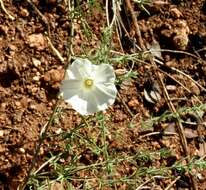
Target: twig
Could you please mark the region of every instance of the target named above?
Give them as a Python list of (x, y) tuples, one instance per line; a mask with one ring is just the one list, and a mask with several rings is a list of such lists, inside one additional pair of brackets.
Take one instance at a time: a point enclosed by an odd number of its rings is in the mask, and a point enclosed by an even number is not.
[(117, 15), (116, 4), (115, 0), (112, 0), (112, 4), (113, 14), (114, 14), (112, 20), (110, 24), (109, 17), (109, 5), (108, 0), (106, 0), (106, 13), (107, 23), (108, 27), (112, 28), (115, 22)]
[(48, 42), (48, 44), (51, 48), (54, 53), (59, 59), (62, 63), (64, 63), (64, 59), (61, 55), (59, 51), (55, 48), (51, 41), (49, 37), (46, 36), (46, 38)]
[(135, 31), (138, 43), (139, 43), (140, 47), (142, 50), (146, 50), (146, 49), (143, 42), (141, 35), (140, 28), (139, 30), (139, 25), (137, 23), (137, 18), (134, 12), (132, 7), (131, 2), (130, 0), (125, 0), (127, 6), (132, 17), (132, 20), (135, 27)]
[(148, 183), (154, 179), (152, 178), (151, 178), (147, 180), (136, 188), (135, 190), (140, 190)]
[(48, 122), (45, 124), (41, 130), (38, 142), (36, 146), (33, 158), (31, 162), (31, 164), (27, 173), (27, 175), (24, 179), (22, 183), (18, 188), (18, 190), (24, 190), (26, 186), (31, 175), (31, 173), (36, 163), (38, 156), (41, 146), (42, 145), (44, 140), (45, 140), (46, 134), (50, 125), (51, 125), (55, 117), (56, 112), (58, 107), (59, 101), (58, 99), (57, 101), (54, 108), (52, 113), (50, 117)]
[(45, 16), (41, 13), (34, 3), (30, 0), (27, 0), (27, 1), (35, 11), (44, 23), (45, 24), (47, 28), (48, 36), (51, 37), (50, 28), (49, 22), (48, 21)]
[(80, 115), (83, 121), (87, 128), (91, 127), (90, 126), (89, 124), (83, 115)]
[(164, 135), (168, 135), (168, 136), (172, 135), (176, 136), (177, 134), (178, 133), (170, 132), (152, 132), (144, 135), (140, 135), (140, 138), (143, 138), (155, 135), (160, 135), (160, 134)]
[(195, 95), (194, 95), (193, 91), (192, 93), (190, 89), (189, 89), (178, 80), (174, 78), (174, 77), (169, 74), (158, 68), (157, 68), (160, 72), (166, 75), (176, 82), (178, 84), (183, 87), (186, 91), (193, 95), (194, 98), (201, 104), (202, 104), (201, 100)]
[(155, 61), (161, 65), (163, 65), (167, 67), (173, 71), (174, 71), (184, 76), (190, 80), (195, 84), (200, 87), (200, 88), (206, 92), (206, 88), (205, 88), (193, 79), (191, 78), (193, 77), (191, 77), (185, 73), (178, 69), (174, 67), (169, 67), (165, 65), (165, 64), (160, 61), (155, 59)]
[[(188, 150), (187, 142), (186, 138), (184, 134), (184, 130), (180, 119), (179, 116), (179, 115), (174, 106), (173, 103), (172, 103), (166, 88), (165, 87), (164, 83), (159, 73), (159, 72), (157, 73), (159, 77), (158, 77), (160, 82), (162, 86), (164, 91), (164, 95), (168, 105), (173, 113), (177, 116), (176, 118), (177, 128), (180, 138), (183, 149), (185, 156), (187, 156), (187, 161), (189, 164), (189, 158), (190, 158)], [(196, 182), (193, 176), (190, 173), (190, 177), (192, 181), (192, 185), (194, 190), (198, 190), (198, 188), (196, 184)], [(155, 64), (154, 62), (153, 64)]]
[(0, 5), (3, 11), (8, 15), (9, 19), (14, 20), (15, 20), (15, 16), (14, 18), (7, 10), (4, 5), (3, 0), (0, 0)]
[(172, 187), (176, 182), (178, 180), (182, 177), (180, 176), (176, 177), (178, 178), (174, 178), (176, 179), (172, 181), (165, 189), (166, 190), (168, 190), (172, 188)]
[(167, 178), (169, 177), (159, 176), (153, 176), (153, 177), (147, 180), (142, 184), (135, 189), (135, 190), (139, 190), (143, 189), (144, 186), (151, 181), (155, 179), (162, 179)]
[(129, 114), (133, 119), (134, 115), (125, 102), (122, 98), (120, 94), (118, 93), (117, 95), (119, 100), (120, 100), (126, 109)]
[(65, 70), (67, 68), (71, 61), (72, 56), (74, 55), (73, 49), (73, 45), (74, 29), (74, 25), (72, 21), (73, 21), (74, 4), (73, 0), (68, 0), (68, 13), (69, 17), (68, 15), (70, 22), (70, 33), (68, 41), (69, 46), (68, 47), (67, 60), (68, 58), (67, 63), (65, 66)]
[(40, 170), (41, 170), (48, 164), (54, 160), (62, 155), (61, 153), (60, 155), (54, 156), (52, 157), (41, 165), (34, 173), (35, 176)]

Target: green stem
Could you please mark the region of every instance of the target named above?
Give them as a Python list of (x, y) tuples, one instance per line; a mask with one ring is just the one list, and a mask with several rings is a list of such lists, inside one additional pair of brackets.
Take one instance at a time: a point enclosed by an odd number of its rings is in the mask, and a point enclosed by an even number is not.
[(51, 125), (55, 117), (56, 112), (58, 108), (59, 100), (59, 98), (56, 103), (52, 113), (50, 117), (48, 122), (45, 124), (41, 130), (38, 142), (36, 146), (34, 155), (29, 169), (27, 173), (27, 175), (24, 179), (22, 183), (18, 188), (18, 190), (24, 190), (28, 182), (31, 175), (31, 173), (36, 163), (38, 156), (41, 146), (43, 143), (46, 137), (46, 134), (50, 125)]

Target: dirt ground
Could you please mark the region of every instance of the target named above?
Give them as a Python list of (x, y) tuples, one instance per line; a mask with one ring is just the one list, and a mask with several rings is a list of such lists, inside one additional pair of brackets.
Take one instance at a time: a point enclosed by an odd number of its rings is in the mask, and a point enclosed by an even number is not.
[[(13, 19), (1, 9), (0, 14), (0, 138), (0, 189), (15, 190), (25, 176), (33, 156), (35, 144), (39, 137), (40, 130), (48, 120), (56, 101), (60, 83), (63, 77), (64, 69), (67, 64), (70, 29), (70, 21), (66, 1), (48, 0), (34, 0), (33, 2), (41, 13), (43, 17), (25, 0), (4, 0), (4, 6)], [(157, 64), (160, 74), (174, 106), (177, 110), (182, 107), (191, 107), (206, 103), (206, 0), (185, 1), (181, 0), (175, 0), (161, 1), (153, 0), (151, 4), (145, 6), (149, 14), (136, 4), (132, 4), (142, 36), (143, 43), (150, 50), (162, 50), (161, 54), (156, 53)], [(159, 159), (152, 163), (147, 163), (148, 166), (152, 164), (156, 166), (163, 164), (170, 166), (176, 161), (182, 159), (183, 151), (179, 136), (165, 136), (164, 132), (174, 132), (175, 120), (155, 124), (149, 129), (142, 129), (141, 121), (160, 116), (169, 109), (167, 100), (163, 95), (164, 90), (157, 78), (157, 72), (151, 64), (141, 64), (136, 60), (133, 70), (138, 73), (137, 77), (122, 83), (118, 88), (121, 98), (117, 99), (114, 105), (105, 113), (106, 117), (112, 117), (108, 122), (111, 137), (108, 140), (108, 151), (116, 152), (120, 155), (129, 155), (140, 150), (158, 150), (162, 148), (169, 148), (173, 150), (173, 155), (164, 160)], [(85, 18), (93, 33), (91, 42), (82, 31), (80, 22), (77, 17), (74, 27), (73, 49), (75, 56), (82, 55), (99, 46), (103, 27), (106, 25), (105, 2), (98, 2), (102, 7), (101, 11), (94, 8), (88, 13), (87, 1), (81, 1), (80, 6), (85, 12)], [(206, 153), (206, 132), (205, 127), (206, 117), (205, 108), (199, 115), (189, 112), (182, 115), (184, 129), (190, 156), (203, 157)], [(63, 117), (57, 123), (50, 128), (49, 133), (53, 137), (48, 137), (41, 149), (38, 161), (39, 165), (44, 162), (50, 153), (57, 154), (63, 150), (63, 143), (56, 136), (60, 127), (62, 131), (69, 131), (82, 122), (77, 113), (63, 103)], [(138, 42), (131, 16), (125, 4), (121, 9), (122, 21), (129, 35), (124, 31), (119, 39), (114, 33), (113, 42), (113, 53), (118, 52), (131, 54), (138, 53)], [(188, 174), (183, 174), (174, 187), (174, 189), (190, 189), (191, 182), (188, 178)], [(97, 158), (85, 148), (81, 150), (82, 159), (80, 161), (85, 165), (93, 163)], [(196, 179), (197, 187), (202, 190), (206, 189), (206, 171), (196, 171), (200, 177)], [(119, 175), (132, 175), (133, 167), (126, 163), (119, 170)], [(49, 36), (53, 45), (62, 55), (65, 61), (61, 61), (50, 47), (46, 38), (49, 29)], [(150, 102), (145, 94), (156, 90), (161, 98), (156, 97)], [(164, 189), (171, 181), (159, 181), (158, 189)], [(114, 63), (117, 74), (125, 67)], [(82, 133), (88, 135), (92, 132), (83, 129)], [(124, 184), (117, 189), (130, 189)], [(93, 130), (92, 134), (98, 134), (97, 128)], [(74, 187), (78, 187), (78, 182), (73, 182)], [(115, 138), (117, 131), (121, 138)], [(132, 120), (133, 127), (128, 127)], [(46, 18), (47, 23), (41, 18)], [(134, 115), (133, 119), (129, 111)], [(127, 69), (131, 66), (129, 62)], [(156, 136), (151, 134), (156, 132)]]

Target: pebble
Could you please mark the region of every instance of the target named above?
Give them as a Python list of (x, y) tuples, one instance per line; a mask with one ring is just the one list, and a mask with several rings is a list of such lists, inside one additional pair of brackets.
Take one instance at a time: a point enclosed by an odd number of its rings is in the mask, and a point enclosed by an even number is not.
[(128, 71), (125, 69), (116, 69), (115, 72), (116, 75), (118, 76), (126, 74)]
[(36, 48), (38, 50), (44, 50), (46, 48), (47, 44), (44, 38), (43, 34), (39, 33), (40, 34), (33, 34), (29, 35), (27, 39), (28, 41), (29, 46), (32, 48)]
[(177, 89), (175, 85), (167, 85), (166, 88), (168, 91), (175, 91)]
[(198, 95), (200, 94), (200, 89), (199, 88), (195, 83), (191, 82), (190, 90), (191, 90), (193, 94)]
[(23, 148), (19, 148), (19, 152), (23, 154), (25, 153), (25, 149)]
[(21, 106), (21, 102), (17, 101), (16, 100), (15, 104), (17, 107), (18, 108), (22, 107)]
[(4, 135), (4, 130), (0, 130), (0, 137), (1, 139)]
[(6, 35), (7, 34), (9, 29), (8, 28), (7, 26), (1, 25), (0, 26), (0, 33), (4, 35)]
[(138, 100), (133, 98), (133, 99), (128, 102), (128, 106), (132, 108), (138, 107), (139, 105), (139, 101)]
[(183, 16), (181, 12), (179, 11), (181, 10), (179, 10), (175, 7), (171, 8), (170, 11), (171, 15), (175, 18), (179, 18)]
[(64, 73), (64, 71), (62, 70), (53, 69), (45, 73), (44, 78), (43, 76), (44, 81), (49, 82), (49, 81), (54, 82), (59, 82), (63, 79)]
[(32, 62), (35, 67), (37, 67), (41, 66), (41, 61), (35, 58), (32, 58)]
[(40, 77), (38, 76), (34, 76), (33, 79), (33, 81), (39, 81), (40, 79)]
[(28, 17), (29, 15), (29, 13), (27, 9), (20, 7), (20, 9), (19, 14), (23, 17)]
[(56, 134), (60, 134), (62, 131), (62, 129), (60, 128), (55, 131)]
[(36, 105), (32, 104), (30, 104), (29, 107), (29, 109), (34, 110), (36, 110)]

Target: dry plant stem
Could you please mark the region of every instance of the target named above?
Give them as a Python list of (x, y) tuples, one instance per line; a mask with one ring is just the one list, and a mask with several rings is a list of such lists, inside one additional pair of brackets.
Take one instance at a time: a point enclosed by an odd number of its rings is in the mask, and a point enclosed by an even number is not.
[[(162, 133), (160, 132), (152, 132), (144, 135), (140, 135), (140, 138), (143, 138), (155, 135), (159, 135)], [(177, 133), (169, 132), (163, 132), (162, 135), (169, 136), (177, 136), (178, 134)]]
[(135, 189), (135, 190), (139, 190), (143, 189), (144, 186), (148, 183), (154, 179), (152, 178), (151, 178), (147, 180)]
[(9, 13), (6, 9), (4, 5), (3, 0), (0, 0), (0, 5), (3, 11), (8, 15), (9, 19), (14, 20), (16, 20), (14, 19), (16, 18), (11, 15)]
[(180, 176), (176, 177), (178, 178), (174, 178), (176, 179), (172, 181), (165, 189), (166, 190), (170, 190), (172, 187), (176, 182), (178, 180), (182, 177)]
[(133, 119), (134, 115), (127, 105), (124, 101), (119, 93), (117, 93), (117, 94), (119, 101), (121, 101), (124, 106), (129, 114)]
[[(185, 73), (181, 71), (180, 70), (173, 67), (167, 67), (169, 68), (173, 71), (174, 71), (184, 76), (190, 80), (199, 87), (206, 92), (206, 88), (205, 88), (193, 79), (188, 75)], [(161, 65), (165, 65), (164, 66), (166, 65), (160, 61), (155, 59), (155, 61)]]
[(129, 0), (125, 0), (127, 6), (132, 17), (132, 19), (135, 29), (135, 31), (138, 43), (139, 44), (141, 49), (143, 50), (147, 50), (146, 49), (143, 42), (141, 35), (140, 28), (139, 30), (139, 25), (137, 24), (137, 20), (136, 15), (133, 10), (131, 3), (131, 1)]
[(36, 6), (31, 0), (27, 0), (27, 1), (35, 11), (44, 23), (46, 26), (49, 38), (50, 36), (51, 38), (50, 28), (49, 23), (46, 18), (39, 10)]
[(120, 36), (120, 32), (118, 31), (118, 27), (120, 29), (118, 22), (116, 22), (116, 27), (115, 25), (116, 31), (116, 32), (118, 39), (119, 44), (122, 52), (124, 52), (124, 51), (121, 41)]
[[(39, 171), (40, 171), (47, 165), (58, 157), (60, 156), (58, 155), (59, 156), (54, 156), (52, 157), (41, 165), (34, 173), (35, 176)], [(60, 153), (60, 155), (61, 155), (61, 154)]]
[(135, 190), (139, 190), (144, 189), (144, 186), (148, 183), (155, 179), (163, 179), (168, 177), (158, 176), (153, 176), (153, 177), (147, 180), (135, 189)]
[(201, 104), (202, 104), (202, 103), (199, 98), (195, 95), (194, 94), (195, 93), (192, 93), (190, 89), (189, 89), (185, 86), (179, 81), (169, 74), (158, 68), (158, 70), (162, 73), (166, 75), (176, 82), (178, 84), (184, 88), (185, 90), (191, 94), (193, 94), (193, 97)]
[(50, 39), (50, 38), (46, 36), (46, 38), (48, 42), (48, 44), (54, 53), (59, 59), (62, 63), (64, 63), (64, 59), (61, 55), (59, 51), (55, 48)]
[(118, 8), (117, 11), (117, 19), (116, 23), (117, 21), (122, 28), (126, 35), (127, 36), (131, 38), (129, 34), (129, 33), (124, 25), (124, 24), (120, 15), (120, 12)]
[(189, 79), (195, 84), (199, 87), (206, 92), (206, 88), (205, 88), (193, 79), (191, 78), (193, 77), (191, 77), (185, 73), (175, 68), (173, 68), (171, 69), (181, 74)]
[[(175, 54), (177, 53), (178, 54), (184, 54), (192, 57), (198, 60), (202, 59), (201, 58), (195, 55), (194, 54), (179, 50), (173, 50), (165, 49), (161, 49), (156, 51), (153, 50), (152, 52), (167, 52)], [(152, 51), (145, 51), (147, 52), (143, 52), (146, 54), (150, 53)]]
[(116, 4), (115, 0), (112, 0), (112, 4), (113, 14), (114, 14), (112, 20), (110, 24), (109, 19), (109, 6), (107, 5), (109, 5), (108, 1), (110, 0), (106, 0), (106, 11), (107, 23), (108, 27), (112, 28), (115, 22), (117, 15)]
[(67, 61), (68, 65), (67, 63), (65, 66), (66, 69), (68, 66), (69, 63), (70, 64), (72, 56), (74, 55), (73, 49), (73, 45), (74, 29), (73, 18), (74, 4), (73, 0), (68, 0), (68, 15), (70, 22), (70, 34), (68, 42), (68, 46), (67, 59), (68, 59)]
[(165, 98), (169, 107), (171, 110), (176, 116), (176, 120), (177, 124), (178, 132), (180, 136), (181, 141), (183, 146), (183, 150), (186, 157), (188, 154), (188, 150), (186, 138), (184, 134), (184, 130), (181, 122), (179, 118), (179, 115), (176, 110), (173, 104), (174, 103), (172, 103), (167, 90), (161, 77), (159, 73), (158, 72), (158, 77), (161, 84), (163, 88)]
[[(187, 163), (189, 163), (190, 156), (189, 155), (188, 149), (187, 142), (186, 138), (184, 134), (184, 130), (182, 124), (180, 120), (179, 115), (176, 110), (170, 98), (166, 88), (160, 75), (159, 72), (157, 73), (159, 77), (158, 77), (161, 84), (163, 88), (164, 92), (165, 99), (167, 100), (167, 103), (173, 113), (177, 116), (176, 119), (177, 128), (180, 138), (184, 153), (187, 158)], [(192, 185), (194, 190), (198, 190), (198, 188), (195, 180), (193, 176), (190, 173), (190, 178), (192, 182)], [(153, 64), (155, 64), (154, 62)], [(155, 66), (156, 68), (156, 65)]]
[(87, 128), (89, 128), (90, 127), (88, 122), (87, 121), (84, 116), (80, 115), (80, 116)]
[(48, 122), (45, 124), (41, 130), (38, 142), (36, 146), (33, 158), (31, 162), (31, 164), (27, 173), (27, 175), (24, 179), (22, 183), (18, 188), (18, 190), (24, 190), (26, 186), (31, 175), (31, 173), (32, 171), (35, 166), (38, 156), (41, 146), (42, 145), (44, 140), (45, 140), (47, 131), (48, 131), (49, 127), (52, 123), (55, 117), (56, 112), (58, 107), (59, 101), (58, 99), (55, 105), (52, 113), (50, 117)]
[[(150, 56), (150, 62), (154, 67), (157, 73), (157, 75), (158, 79), (162, 86), (164, 90), (164, 96), (171, 111), (177, 116), (176, 118), (177, 128), (180, 138), (181, 143), (183, 148), (184, 153), (187, 158), (187, 162), (189, 162), (189, 156), (187, 144), (186, 138), (184, 134), (184, 130), (178, 114), (173, 104), (172, 103), (168, 93), (161, 76), (157, 68), (157, 66), (155, 62), (154, 63), (154, 58)], [(128, 8), (132, 17), (132, 20), (135, 27), (135, 31), (137, 38), (138, 42), (140, 46), (143, 51), (146, 51), (146, 47), (144, 46), (140, 31), (134, 11), (131, 5), (131, 1), (129, 0), (125, 0)], [(190, 177), (192, 181), (192, 185), (194, 190), (197, 190), (198, 188), (196, 184), (196, 182), (193, 176), (191, 174)], [(186, 73), (181, 72), (181, 74), (183, 74), (188, 77), (192, 80), (193, 80), (192, 78), (186, 75), (184, 74)]]

